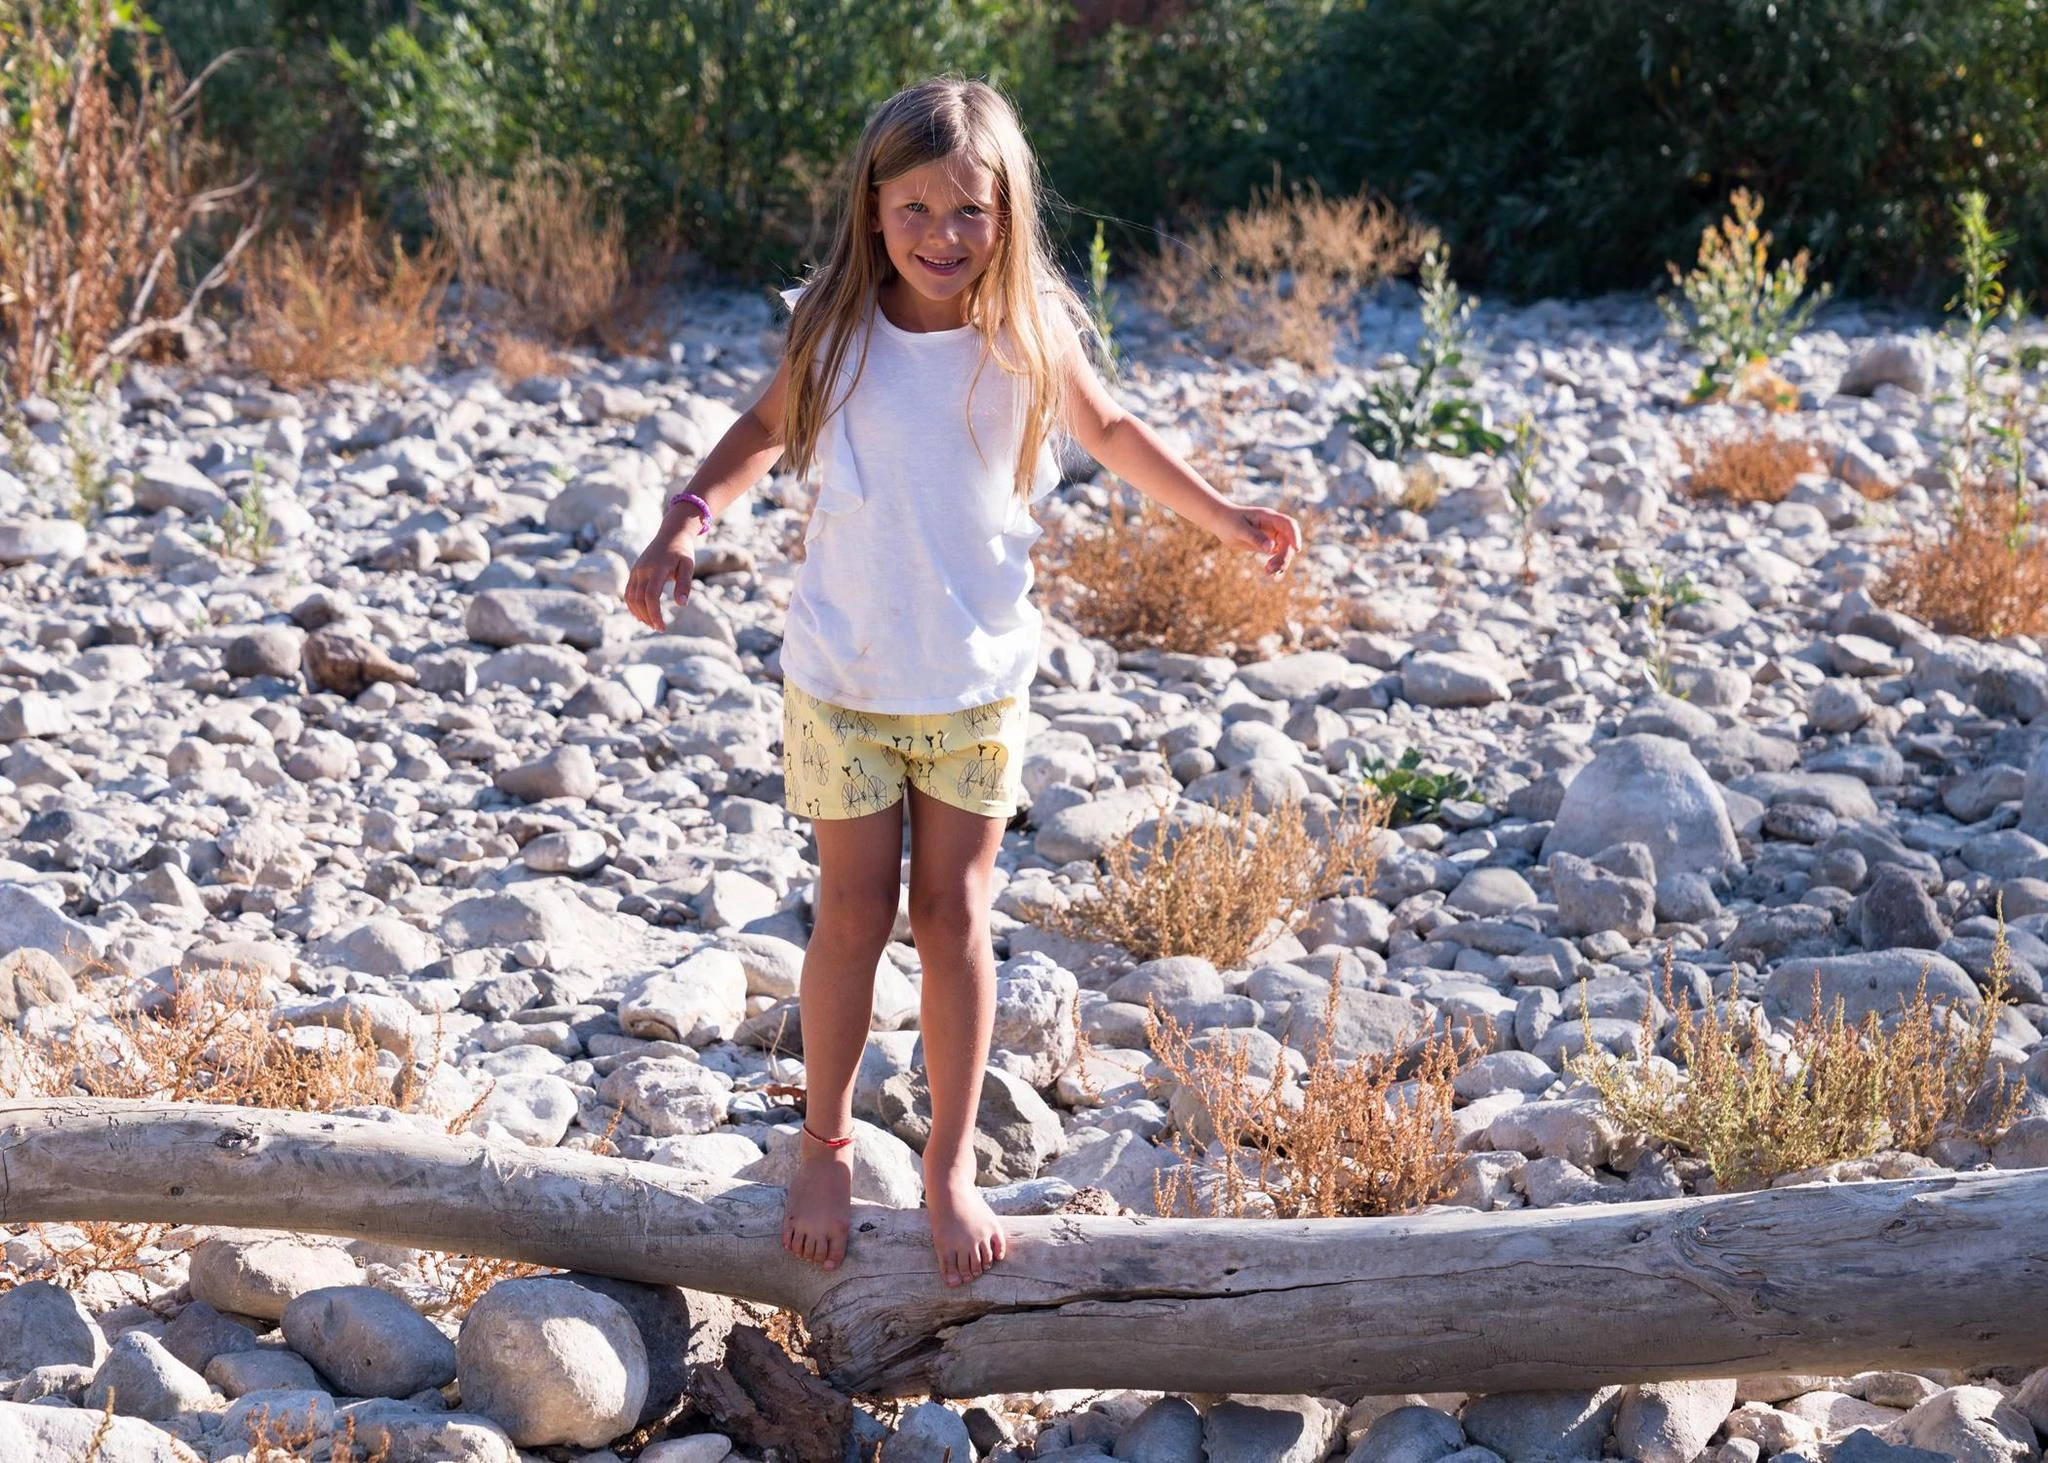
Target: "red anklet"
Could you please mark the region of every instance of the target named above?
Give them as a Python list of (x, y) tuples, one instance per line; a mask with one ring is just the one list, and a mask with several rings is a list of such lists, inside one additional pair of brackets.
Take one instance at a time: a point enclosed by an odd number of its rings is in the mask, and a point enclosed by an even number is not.
[(806, 1121), (802, 1126), (802, 1131), (816, 1141), (830, 1149), (836, 1150), (847, 1146), (853, 1143), (856, 1136), (852, 1134), (839, 1138), (827, 1138), (810, 1129)]

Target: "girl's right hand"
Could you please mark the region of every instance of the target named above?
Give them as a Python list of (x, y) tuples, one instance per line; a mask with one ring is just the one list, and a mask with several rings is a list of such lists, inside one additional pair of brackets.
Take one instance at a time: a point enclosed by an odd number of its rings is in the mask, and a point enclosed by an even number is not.
[(666, 629), (661, 599), (665, 589), (673, 585), (675, 601), (678, 605), (686, 602), (693, 576), (695, 532), (686, 530), (679, 536), (659, 535), (641, 555), (631, 571), (624, 599), (634, 617), (659, 633)]

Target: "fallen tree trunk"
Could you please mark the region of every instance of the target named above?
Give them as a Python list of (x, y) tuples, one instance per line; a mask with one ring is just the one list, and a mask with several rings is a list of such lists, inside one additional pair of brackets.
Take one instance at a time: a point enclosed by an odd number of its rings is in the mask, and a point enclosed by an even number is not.
[(1053, 1216), (1009, 1221), (1011, 1256), (983, 1279), (950, 1292), (939, 1282), (922, 1213), (857, 1206), (847, 1264), (829, 1275), (787, 1255), (779, 1245), (781, 1190), (559, 1149), (528, 1149), (361, 1119), (250, 1109), (82, 1099), (0, 1102), (0, 1222), (98, 1219), (236, 1225), (368, 1238), (698, 1288), (796, 1309), (805, 1314), (822, 1368), (848, 1391), (956, 1395), (1075, 1386), (1251, 1393), (1485, 1391), (1580, 1387), (1654, 1379), (2048, 1362), (2048, 1170), (1786, 1189), (1672, 1202), (1374, 1220), (1228, 1221)]

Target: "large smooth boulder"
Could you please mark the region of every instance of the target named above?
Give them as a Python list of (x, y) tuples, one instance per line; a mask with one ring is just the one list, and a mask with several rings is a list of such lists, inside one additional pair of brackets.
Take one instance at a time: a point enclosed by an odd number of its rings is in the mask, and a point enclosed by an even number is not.
[(1628, 1389), (1615, 1422), (1615, 1438), (1622, 1455), (1646, 1463), (1693, 1463), (1736, 1405), (1735, 1380), (1684, 1380), (1639, 1384)]
[(0, 1386), (8, 1386), (37, 1367), (67, 1363), (97, 1367), (108, 1355), (108, 1344), (97, 1322), (72, 1293), (48, 1281), (28, 1281), (0, 1294)]
[(120, 1415), (160, 1420), (207, 1407), (214, 1394), (209, 1382), (171, 1354), (160, 1339), (138, 1330), (121, 1334), (81, 1397), (81, 1406), (98, 1411), (110, 1405)]
[(1823, 1013), (1831, 1012), (1839, 999), (1848, 1022), (1859, 1022), (1872, 1011), (1882, 1018), (1895, 1014), (1913, 999), (1924, 971), (1928, 998), (1972, 1013), (1981, 1006), (1981, 996), (1975, 983), (1959, 964), (1935, 952), (1897, 949), (1829, 957), (1788, 959), (1775, 968), (1766, 980), (1764, 1004), (1771, 1019), (1801, 1019), (1813, 1013), (1816, 978)]
[(1720, 873), (1740, 858), (1734, 832), (1721, 793), (1685, 743), (1647, 734), (1616, 738), (1600, 745), (1592, 762), (1582, 767), (1566, 790), (1555, 821), (1542, 849), (1544, 859), (1562, 851), (1588, 858), (1618, 843), (1633, 842), (1649, 847), (1659, 877), (1673, 872)]
[(455, 1345), (424, 1316), (396, 1297), (371, 1286), (329, 1287), (300, 1294), (285, 1306), (281, 1329), (292, 1348), (352, 1395), (403, 1398), (430, 1387), (438, 1387), (456, 1377)]
[(599, 1448), (635, 1427), (648, 1390), (648, 1360), (639, 1328), (628, 1311), (614, 1299), (570, 1280), (544, 1276), (501, 1281), (474, 1304), (462, 1324), (456, 1343), (459, 1383), (464, 1406), (496, 1421), (519, 1447), (531, 1449), (554, 1443)]
[(465, 631), (472, 640), (499, 648), (526, 645), (566, 644), (586, 650), (604, 643), (605, 608), (598, 600), (574, 590), (525, 588), (489, 589), (475, 596), (465, 613)]
[(329, 1287), (359, 1284), (363, 1276), (357, 1260), (337, 1245), (262, 1234), (214, 1235), (202, 1240), (190, 1251), (189, 1284), (192, 1295), (222, 1311), (280, 1321), (288, 1303), (301, 1293)]
[(2027, 768), (2023, 789), (2019, 829), (2036, 838), (2048, 839), (2048, 737), (2044, 737), (2037, 746)]
[(109, 1421), (98, 1412), (74, 1407), (0, 1401), (0, 1460), (15, 1463), (55, 1463), (94, 1456), (97, 1463), (191, 1463), (192, 1451), (167, 1433), (143, 1420), (116, 1415)]
[(1533, 1391), (1489, 1394), (1468, 1402), (1460, 1418), (1468, 1439), (1493, 1451), (1511, 1463), (1532, 1463), (1541, 1459), (1598, 1459), (1621, 1400), (1621, 1388), (1611, 1386), (1589, 1391)]

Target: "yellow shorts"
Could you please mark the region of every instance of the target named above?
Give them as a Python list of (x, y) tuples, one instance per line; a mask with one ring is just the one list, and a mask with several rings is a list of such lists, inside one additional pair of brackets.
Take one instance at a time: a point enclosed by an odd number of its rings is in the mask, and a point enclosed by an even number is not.
[(1022, 801), (1021, 770), (1027, 718), (1027, 696), (1020, 695), (953, 712), (925, 714), (887, 714), (854, 710), (821, 701), (785, 680), (782, 750), (786, 808), (810, 819), (851, 819), (888, 808), (904, 796), (905, 783), (938, 800), (978, 815), (1009, 820)]

